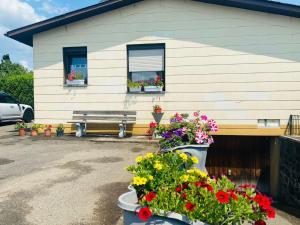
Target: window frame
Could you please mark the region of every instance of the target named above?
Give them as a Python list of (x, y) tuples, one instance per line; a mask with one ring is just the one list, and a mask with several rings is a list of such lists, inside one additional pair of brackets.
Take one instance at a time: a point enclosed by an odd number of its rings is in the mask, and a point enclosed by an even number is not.
[[(63, 56), (64, 76), (63, 85), (66, 87), (84, 87), (88, 86), (88, 51), (87, 46), (80, 46), (76, 47), (63, 47)], [(82, 56), (83, 58), (86, 57), (86, 72), (87, 74), (85, 83), (83, 85), (81, 84), (77, 85), (73, 84), (67, 84), (67, 79), (69, 63), (70, 63), (70, 58), (75, 56)]]
[[(130, 44), (126, 46), (127, 48), (127, 92), (129, 94), (158, 94), (165, 93), (166, 91), (166, 44), (164, 43), (150, 43), (148, 44)], [(160, 72), (162, 73), (162, 77), (164, 84), (163, 91), (161, 92), (148, 92), (142, 91), (138, 93), (134, 92), (130, 92), (128, 85), (128, 81), (131, 80), (132, 80), (132, 72), (129, 71), (129, 52), (132, 50), (154, 50), (157, 49), (163, 49), (164, 56), (163, 57), (163, 66), (164, 70), (162, 71), (150, 71), (153, 72)], [(142, 73), (145, 72), (151, 72), (149, 71), (138, 71)]]

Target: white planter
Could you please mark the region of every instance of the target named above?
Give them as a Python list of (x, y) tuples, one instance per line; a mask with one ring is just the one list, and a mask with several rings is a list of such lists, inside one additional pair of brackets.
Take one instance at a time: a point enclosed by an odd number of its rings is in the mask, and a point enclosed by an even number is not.
[(163, 87), (161, 86), (145, 86), (144, 88), (145, 92), (162, 92), (163, 91)]
[(66, 80), (66, 84), (69, 85), (84, 85), (85, 84), (85, 80), (75, 80), (69, 81), (71, 80)]
[(135, 213), (142, 207), (137, 203), (138, 201), (136, 192), (134, 189), (130, 188), (131, 191), (124, 194), (119, 197), (118, 201), (118, 205), (121, 209), (125, 210), (123, 212), (124, 225), (148, 225), (152, 224), (167, 225), (209, 225), (209, 224), (199, 221), (193, 222), (189, 221), (187, 217), (186, 216), (171, 212), (166, 214), (165, 216), (163, 212), (162, 211), (161, 216), (151, 216), (147, 222), (145, 222), (139, 219), (138, 215)]
[(189, 154), (189, 155), (197, 157), (199, 161), (196, 165), (194, 166), (202, 171), (207, 172), (206, 168), (205, 167), (207, 154), (207, 150), (209, 147), (209, 145), (207, 144), (203, 144), (201, 145), (191, 145), (179, 146), (169, 149), (163, 149), (160, 151), (165, 152), (170, 152), (178, 150), (185, 153)]
[(140, 93), (142, 88), (141, 87), (135, 88), (133, 88), (129, 87), (129, 92), (134, 93)]

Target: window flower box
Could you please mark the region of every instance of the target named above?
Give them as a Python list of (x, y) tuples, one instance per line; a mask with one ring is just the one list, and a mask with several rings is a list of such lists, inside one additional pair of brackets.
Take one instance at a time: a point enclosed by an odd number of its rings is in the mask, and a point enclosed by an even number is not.
[(83, 80), (66, 80), (66, 84), (69, 85), (71, 85), (76, 86), (77, 84), (77, 86), (82, 85), (86, 84), (85, 83), (85, 80), (81, 79)]
[(161, 86), (144, 86), (144, 91), (147, 92), (162, 92), (163, 91), (163, 87)]
[(142, 87), (129, 87), (129, 92), (132, 93), (140, 93), (142, 89)]

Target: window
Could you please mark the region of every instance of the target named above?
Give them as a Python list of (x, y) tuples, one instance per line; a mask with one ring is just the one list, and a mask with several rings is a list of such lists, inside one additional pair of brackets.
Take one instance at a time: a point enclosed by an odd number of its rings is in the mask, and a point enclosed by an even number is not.
[(148, 44), (144, 45), (127, 45), (128, 65), (128, 88), (129, 92), (160, 92), (165, 91), (165, 44)]
[(258, 122), (258, 127), (261, 128), (279, 128), (280, 126), (280, 120), (278, 119), (259, 119)]
[(13, 98), (7, 95), (0, 95), (0, 103), (3, 103), (16, 104), (19, 102), (17, 101)]
[(64, 68), (65, 80), (64, 84), (70, 86), (84, 86), (88, 84), (87, 62), (87, 47), (70, 47), (66, 48), (63, 48)]

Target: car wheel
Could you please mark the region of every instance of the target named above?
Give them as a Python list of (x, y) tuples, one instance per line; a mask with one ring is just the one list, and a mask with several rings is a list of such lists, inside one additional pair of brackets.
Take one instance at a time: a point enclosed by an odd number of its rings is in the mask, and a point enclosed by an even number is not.
[(33, 120), (34, 116), (32, 110), (27, 110), (24, 112), (23, 119), (26, 123), (32, 122), (31, 121)]

